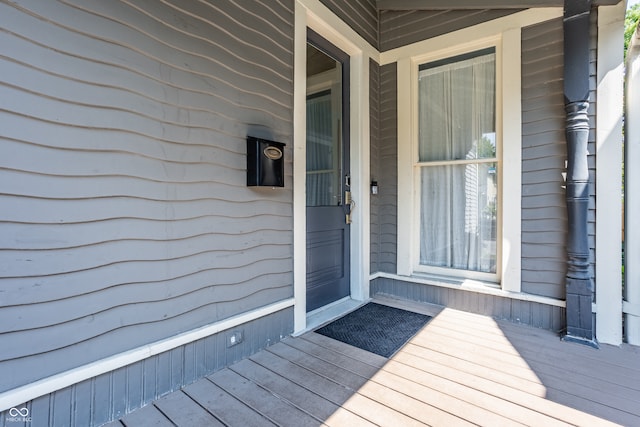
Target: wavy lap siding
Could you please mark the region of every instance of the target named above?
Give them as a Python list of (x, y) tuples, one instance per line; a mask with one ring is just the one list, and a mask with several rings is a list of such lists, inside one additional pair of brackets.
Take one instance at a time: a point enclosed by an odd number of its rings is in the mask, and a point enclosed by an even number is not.
[(596, 133), (596, 111), (597, 89), (597, 61), (598, 55), (597, 51), (598, 41), (598, 9), (596, 8), (590, 14), (590, 94), (589, 100), (590, 104), (588, 112), (590, 129), (588, 143), (588, 161), (590, 181), (589, 196), (588, 231), (589, 246), (591, 255), (590, 260), (592, 277), (595, 284), (595, 273), (596, 217)]
[(378, 261), (379, 271), (383, 272), (396, 273), (397, 269), (397, 225), (398, 221), (397, 202), (397, 92), (397, 67), (395, 63), (385, 65), (380, 68), (380, 110), (379, 163), (380, 172), (378, 201), (379, 245)]
[(515, 8), (503, 10), (499, 9), (479, 9), (475, 10), (380, 10), (380, 51), (385, 51), (417, 42), (504, 16), (518, 12)]
[[(16, 4), (0, 1), (0, 246), (0, 391), (257, 308), (292, 296), (292, 210), (291, 179), (293, 2), (141, 0), (113, 2), (77, 0), (50, 2), (33, 0)], [(252, 189), (245, 187), (245, 139), (248, 134), (289, 143), (286, 152), (285, 189)]]
[[(563, 94), (563, 63), (562, 20), (558, 19), (523, 29), (522, 42), (523, 133), (522, 248), (522, 290), (528, 293), (564, 299), (565, 292), (567, 219), (564, 180), (566, 154), (564, 101)], [(589, 242), (592, 270), (595, 270), (594, 260), (595, 242), (595, 92), (596, 80), (597, 12), (592, 12), (591, 17), (591, 86), (589, 115), (591, 130), (589, 135), (588, 160), (590, 175), (590, 198), (588, 220)]]
[(376, 0), (351, 0), (347, 1), (341, 0), (320, 0), (323, 4), (352, 28), (364, 39), (374, 47), (378, 48), (378, 13), (376, 4)]
[(565, 294), (566, 252), (565, 244), (567, 231), (566, 206), (563, 175), (565, 171), (566, 147), (564, 131), (565, 123), (563, 88), (563, 54), (562, 19), (558, 19), (522, 29), (522, 130), (522, 290), (528, 293), (563, 299)]
[[(370, 109), (370, 169), (371, 181), (379, 181), (381, 177), (381, 170), (379, 157), (380, 147), (380, 67), (376, 61), (370, 59), (369, 64), (370, 87), (369, 85)], [(379, 272), (380, 231), (380, 201), (377, 195), (372, 194), (370, 201), (370, 243), (371, 247), (370, 252), (370, 272)]]

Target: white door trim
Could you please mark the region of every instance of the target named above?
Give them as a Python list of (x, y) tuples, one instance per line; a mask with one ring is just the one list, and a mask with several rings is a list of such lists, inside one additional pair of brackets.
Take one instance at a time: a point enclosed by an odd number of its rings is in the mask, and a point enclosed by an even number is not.
[(369, 298), (370, 250), (370, 218), (369, 195), (370, 162), (369, 107), (369, 58), (379, 61), (379, 52), (317, 0), (297, 0), (295, 6), (294, 51), (293, 170), (293, 211), (294, 275), (294, 333), (306, 329), (306, 144), (306, 57), (307, 27), (312, 29), (350, 56), (350, 122), (351, 192), (356, 205), (353, 215), (351, 229), (351, 298), (362, 301)]

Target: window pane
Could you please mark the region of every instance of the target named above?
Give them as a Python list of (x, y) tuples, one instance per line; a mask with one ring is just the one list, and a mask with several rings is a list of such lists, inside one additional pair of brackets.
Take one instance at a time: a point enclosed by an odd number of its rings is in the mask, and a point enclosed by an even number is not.
[(495, 139), (495, 52), (431, 67), (429, 63), (421, 67), (419, 75), (419, 162), (434, 161), (492, 158), (496, 156)]
[(496, 238), (497, 176), (495, 163), (437, 166), (421, 168), (421, 197), (420, 222), (421, 226), (420, 264), (424, 265), (468, 270), (491, 273), (495, 273), (497, 254)]
[(307, 206), (335, 206), (340, 204), (340, 149), (340, 145), (337, 112), (333, 102), (332, 91), (329, 90), (318, 94), (307, 97), (307, 160), (307, 183), (306, 187), (307, 201)]

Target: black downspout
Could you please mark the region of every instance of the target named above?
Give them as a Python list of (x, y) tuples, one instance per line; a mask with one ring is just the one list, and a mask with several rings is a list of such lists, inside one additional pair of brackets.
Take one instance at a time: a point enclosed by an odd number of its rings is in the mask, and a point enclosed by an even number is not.
[(587, 221), (589, 200), (589, 172), (587, 158), (587, 149), (589, 130), (588, 108), (589, 104), (589, 42), (591, 0), (564, 0), (564, 16), (563, 20), (564, 40), (564, 97), (566, 116), (567, 168), (566, 185), (566, 196), (568, 227), (567, 249), (568, 263), (566, 278), (566, 332), (562, 340), (582, 343), (597, 348), (592, 310), (593, 292), (594, 288), (590, 269)]

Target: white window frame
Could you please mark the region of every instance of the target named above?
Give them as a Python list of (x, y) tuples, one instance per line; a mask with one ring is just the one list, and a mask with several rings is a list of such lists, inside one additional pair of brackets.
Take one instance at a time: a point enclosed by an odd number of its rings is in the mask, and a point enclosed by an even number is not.
[[(409, 217), (398, 221), (398, 274), (409, 276), (431, 273), (459, 280), (470, 280), (501, 287), (504, 291), (521, 292), (521, 88), (521, 29), (516, 28), (478, 38), (462, 36), (459, 42), (449, 44), (441, 49), (435, 49), (422, 54), (416, 54), (398, 61), (398, 184), (399, 188), (398, 211), (407, 213)], [(497, 270), (495, 274), (449, 269), (426, 268), (419, 263), (419, 212), (420, 190), (415, 171), (418, 149), (418, 71), (421, 64), (481, 50), (490, 47), (496, 48), (496, 138), (498, 165), (498, 183)], [(401, 117), (409, 117), (409, 123), (401, 124)], [(467, 33), (466, 29), (456, 33)]]
[[(499, 147), (498, 158), (502, 160), (498, 170), (499, 205), (499, 219), (497, 237), (499, 246), (497, 272), (493, 280), (504, 291), (521, 293), (521, 164), (522, 160), (521, 89), (521, 28), (563, 16), (561, 8), (539, 8), (524, 11), (407, 46), (381, 53), (381, 64), (397, 62), (398, 102), (398, 205), (397, 274), (401, 276), (420, 276), (418, 239), (419, 229), (417, 204), (419, 190), (414, 178), (414, 166), (417, 159), (418, 127), (417, 105), (418, 87), (418, 68), (421, 64), (489, 47), (496, 47), (496, 125), (497, 143)], [(461, 280), (482, 280), (481, 276), (471, 274), (454, 279)]]

